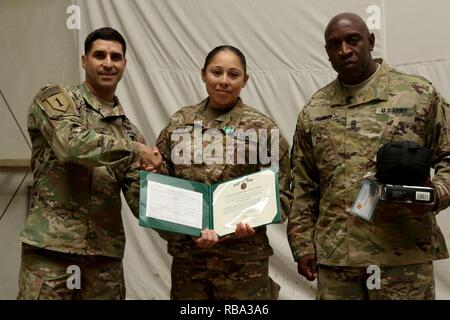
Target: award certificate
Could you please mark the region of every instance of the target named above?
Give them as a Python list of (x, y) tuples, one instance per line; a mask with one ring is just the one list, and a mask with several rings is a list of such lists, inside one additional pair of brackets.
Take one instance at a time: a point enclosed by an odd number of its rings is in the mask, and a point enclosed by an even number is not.
[(220, 237), (234, 232), (239, 222), (247, 223), (252, 227), (281, 222), (281, 216), (278, 177), (278, 168), (267, 168), (257, 172), (228, 181), (212, 185), (141, 171), (140, 210), (139, 225), (147, 227), (185, 234), (199, 236), (204, 228), (214, 229)]

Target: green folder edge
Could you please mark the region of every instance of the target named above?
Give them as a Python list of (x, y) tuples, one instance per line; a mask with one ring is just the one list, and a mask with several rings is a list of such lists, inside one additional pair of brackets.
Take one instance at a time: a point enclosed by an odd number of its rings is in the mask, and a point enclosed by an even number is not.
[[(212, 204), (212, 196), (214, 191), (220, 184), (242, 179), (242, 177), (238, 177), (230, 180), (224, 181), (211, 185), (199, 182), (182, 179), (170, 176), (153, 173), (141, 170), (140, 173), (140, 189), (139, 212), (139, 225), (165, 231), (184, 234), (194, 236), (201, 236), (201, 230), (206, 228), (213, 229), (214, 224), (212, 208), (208, 207), (208, 200)], [(148, 177), (152, 181), (170, 185), (192, 191), (203, 193), (203, 206), (202, 229), (200, 229), (155, 218), (150, 218), (146, 216), (147, 190), (147, 183)], [(277, 206), (277, 212), (273, 220), (267, 224), (277, 223), (281, 221), (280, 197), (278, 196), (276, 200)], [(275, 174), (275, 182), (276, 194), (280, 194), (279, 188), (278, 167), (271, 167), (260, 170), (272, 170)]]

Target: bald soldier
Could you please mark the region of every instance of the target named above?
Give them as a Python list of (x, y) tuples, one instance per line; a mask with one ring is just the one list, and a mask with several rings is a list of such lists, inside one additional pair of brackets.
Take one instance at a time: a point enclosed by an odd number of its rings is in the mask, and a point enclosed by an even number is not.
[[(450, 155), (448, 124), (450, 109), (447, 103), (430, 83), (422, 77), (405, 74), (394, 69), (381, 59), (372, 59), (371, 55), (375, 42), (374, 34), (369, 32), (367, 26), (359, 16), (349, 13), (342, 13), (332, 18), (325, 30), (325, 48), (332, 66), (338, 74), (337, 79), (315, 93), (299, 115), (294, 137), (291, 164), (293, 177), (294, 199), (288, 224), (289, 243), (300, 274), (311, 281), (318, 277), (317, 299), (435, 299), (433, 261), (449, 257), (445, 242), (434, 216), (449, 205)], [(364, 175), (375, 170), (375, 156), (379, 148), (389, 141), (413, 141), (432, 150), (435, 173), (431, 183), (438, 193), (436, 205), (409, 205), (379, 201), (375, 209), (374, 219), (371, 223), (352, 215), (350, 210), (359, 190)], [(367, 280), (372, 274), (368, 268), (373, 264), (381, 269), (380, 286), (367, 286)]]
[(44, 86), (32, 101), (28, 114), (28, 129), (32, 144), (32, 166), (34, 178), (32, 201), (28, 217), (20, 235), (22, 243), (22, 260), (19, 278), (19, 299), (125, 299), (125, 291), (122, 261), (125, 243), (125, 237), (121, 214), (121, 190), (134, 214), (138, 217), (139, 183), (138, 167), (149, 165), (158, 168), (162, 161), (156, 150), (145, 146), (144, 138), (126, 116), (115, 91), (125, 68), (126, 43), (122, 36), (113, 28), (102, 28), (89, 33), (85, 42), (85, 53), (82, 57), (82, 65), (85, 71), (85, 82), (77, 86), (69, 87), (51, 84)]

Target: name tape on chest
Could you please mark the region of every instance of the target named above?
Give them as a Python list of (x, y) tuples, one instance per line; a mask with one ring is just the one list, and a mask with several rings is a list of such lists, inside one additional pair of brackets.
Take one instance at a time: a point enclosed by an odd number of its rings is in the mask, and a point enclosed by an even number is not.
[(338, 115), (336, 114), (331, 114), (327, 115), (317, 116), (313, 118), (313, 122), (322, 122), (334, 120), (338, 118)]
[(252, 143), (258, 143), (258, 136), (256, 135), (256, 131), (252, 132), (247, 132), (243, 130), (239, 130), (235, 131), (231, 134), (229, 136), (236, 139), (237, 140)]

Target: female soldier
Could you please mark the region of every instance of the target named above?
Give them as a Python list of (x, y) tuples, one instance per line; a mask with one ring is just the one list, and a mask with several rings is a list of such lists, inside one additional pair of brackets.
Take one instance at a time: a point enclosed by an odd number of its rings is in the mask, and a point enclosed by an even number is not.
[[(201, 75), (209, 96), (197, 105), (184, 107), (171, 117), (167, 126), (162, 130), (157, 141), (157, 146), (164, 160), (163, 173), (176, 177), (211, 184), (235, 178), (255, 172), (270, 165), (251, 160), (252, 156), (247, 154), (244, 163), (233, 158), (237, 155), (231, 154), (232, 158), (223, 159), (205, 157), (207, 149), (211, 147), (212, 139), (203, 138), (199, 150), (195, 150), (195, 141), (194, 132), (204, 132), (209, 129), (213, 129), (236, 144), (244, 144), (247, 153), (251, 151), (250, 144), (259, 145), (255, 135), (248, 139), (235, 133), (251, 129), (258, 133), (263, 129), (269, 133), (268, 141), (271, 141), (270, 131), (279, 133), (276, 123), (260, 112), (244, 104), (239, 97), (241, 88), (245, 87), (249, 77), (246, 71), (246, 59), (239, 49), (227, 45), (216, 47), (207, 55)], [(266, 226), (252, 228), (247, 224), (239, 223), (234, 233), (219, 240), (214, 230), (202, 230), (202, 237), (197, 238), (168, 232), (158, 231), (161, 236), (168, 241), (168, 251), (173, 257), (171, 274), (172, 278), (171, 299), (277, 299), (280, 286), (269, 277), (268, 268), (269, 256), (273, 254), (266, 233)], [(278, 157), (281, 204), (284, 220), (288, 213), (291, 197), (289, 189), (290, 179), (288, 145), (285, 139), (279, 135)], [(192, 157), (175, 158), (177, 153), (172, 151), (179, 139), (177, 137), (180, 133), (189, 134), (192, 141), (188, 146), (194, 146)], [(230, 156), (229, 152), (224, 149), (219, 154)]]

